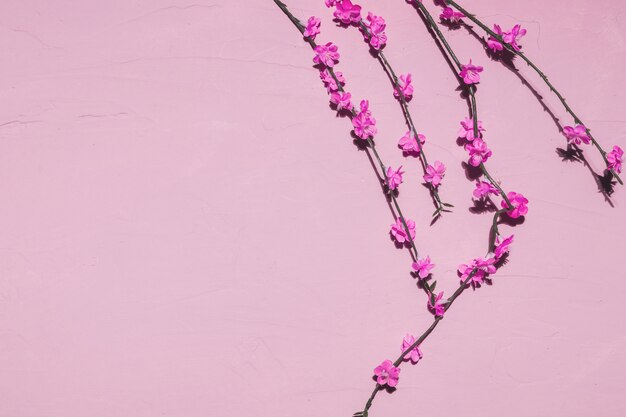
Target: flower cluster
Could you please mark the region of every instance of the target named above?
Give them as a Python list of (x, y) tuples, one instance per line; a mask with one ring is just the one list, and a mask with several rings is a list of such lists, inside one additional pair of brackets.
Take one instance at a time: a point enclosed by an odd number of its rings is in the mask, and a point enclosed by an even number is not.
[(399, 377), (400, 372), (400, 368), (393, 365), (393, 363), (389, 360), (385, 360), (378, 366), (374, 369), (374, 373), (376, 376), (376, 381), (380, 386), (387, 385), (392, 388), (397, 385)]
[(614, 146), (612, 151), (608, 152), (606, 156), (608, 163), (608, 168), (620, 173), (622, 172), (622, 166), (624, 151), (618, 146)]
[(476, 84), (480, 82), (480, 74), (483, 70), (483, 67), (474, 65), (470, 59), (469, 63), (461, 66), (461, 70), (459, 73), (460, 78), (462, 79), (465, 84), (470, 85)]
[(466, 140), (464, 147), (469, 155), (468, 163), (472, 166), (477, 167), (484, 163), (492, 156), (492, 152), (482, 137), (482, 132), (485, 131), (481, 121), (477, 121), (477, 136), (474, 132), (474, 119), (466, 117), (463, 121), (460, 122), (461, 127), (458, 133), (458, 137)]
[(376, 121), (369, 109), (369, 104), (368, 100), (362, 100), (360, 103), (360, 111), (352, 118), (352, 122), (354, 129), (355, 135), (361, 139), (365, 140), (376, 135), (377, 131), (376, 125)]
[(395, 223), (391, 225), (390, 233), (396, 241), (401, 244), (415, 240), (416, 233), (415, 228), (416, 226), (414, 221), (409, 219), (405, 219), (408, 230), (410, 234), (410, 239), (409, 237), (403, 223), (401, 218), (398, 217)]
[(329, 93), (340, 91), (338, 90), (345, 85), (345, 79), (342, 72), (338, 71), (334, 71), (335, 78), (332, 76), (328, 70), (325, 68), (320, 71), (320, 77), (325, 85)]
[[(519, 24), (515, 25), (511, 30), (507, 32), (503, 31), (499, 25), (494, 24), (494, 32), (501, 38), (503, 42), (509, 45), (516, 51), (520, 51), (521, 47), (518, 43), (521, 37), (523, 37), (527, 33), (526, 29), (522, 29)], [(487, 41), (488, 47), (494, 52), (501, 52), (504, 48), (501, 42), (497, 38), (490, 36)]]
[(333, 68), (335, 64), (339, 61), (340, 56), (338, 52), (338, 47), (331, 42), (329, 42), (324, 45), (319, 45), (315, 46), (314, 50), (315, 54), (313, 61), (316, 65), (321, 65), (329, 68)]
[[(413, 348), (404, 356), (403, 360), (407, 361), (410, 360), (415, 365), (423, 356), (423, 355), (418, 345)], [(404, 338), (402, 342), (401, 351), (405, 352), (417, 341), (413, 335), (407, 333)]]
[(440, 19), (443, 21), (447, 21), (451, 23), (452, 24), (457, 24), (461, 21), (460, 19), (466, 17), (463, 13), (456, 11), (450, 7), (446, 6), (442, 11), (440, 15)]
[[(472, 142), (475, 139), (474, 132), (473, 118), (466, 117), (463, 121), (460, 122), (461, 126), (458, 133), (458, 137), (466, 139), (468, 142)], [(478, 121), (477, 124), (479, 137), (483, 136), (480, 132), (486, 131), (485, 130), (482, 125), (482, 121)]]
[(461, 284), (465, 282), (475, 288), (480, 286), (490, 275), (494, 274), (497, 270), (496, 264), (509, 252), (509, 247), (512, 243), (514, 239), (514, 235), (511, 235), (500, 242), (499, 237), (496, 238), (494, 251), (486, 256), (473, 259), (469, 264), (461, 264), (458, 268), (458, 275), (459, 273)]
[(508, 199), (511, 203), (512, 207), (509, 207), (508, 203), (503, 199), (501, 203), (502, 208), (507, 210), (508, 216), (514, 219), (518, 218), (527, 214), (528, 210), (527, 203), (528, 205), (528, 200), (522, 194), (514, 192), (510, 192), (506, 194)]
[(401, 172), (402, 166), (398, 167), (395, 171), (391, 166), (389, 166), (386, 173), (387, 180), (386, 181), (389, 190), (396, 190), (403, 181), (403, 176), (404, 172), (402, 170)]
[(318, 17), (312, 16), (308, 19), (306, 27), (303, 33), (303, 36), (308, 39), (313, 40), (315, 39), (316, 35), (320, 33), (320, 29), (321, 19)]
[(475, 287), (480, 286), (488, 275), (496, 272), (496, 267), (493, 265), (496, 261), (495, 257), (489, 256), (483, 258), (480, 257), (473, 260), (468, 264), (461, 264), (458, 269), (458, 274), (459, 272), (461, 282), (464, 282), (469, 279), (468, 283)]
[(415, 262), (413, 262), (412, 267), (414, 271), (418, 274), (419, 278), (424, 279), (432, 273), (430, 271), (434, 268), (435, 264), (432, 263), (429, 256), (425, 258), (420, 258)]
[(581, 124), (577, 124), (576, 126), (567, 126), (563, 127), (563, 133), (569, 143), (572, 144), (581, 145), (582, 143), (589, 144), (591, 140), (588, 134), (585, 126)]
[[(407, 131), (399, 140), (398, 145), (402, 150), (406, 157), (408, 155), (412, 155), (416, 156), (419, 155), (421, 149), (425, 143), (426, 137), (422, 134), (417, 134), (417, 139), (411, 131)], [(419, 144), (417, 143), (419, 139)]]
[(381, 17), (373, 14), (372, 12), (368, 12), (364, 25), (367, 29), (362, 31), (363, 33), (364, 39), (373, 49), (378, 51), (384, 47), (387, 41), (387, 36), (385, 32), (386, 24), (385, 20)]
[(428, 165), (426, 168), (426, 173), (423, 177), (425, 182), (430, 184), (434, 187), (438, 187), (441, 183), (442, 180), (445, 175), (446, 168), (444, 164), (439, 161), (435, 161), (433, 165)]
[(473, 196), (477, 201), (486, 197), (490, 194), (497, 195), (499, 194), (498, 190), (489, 182), (478, 180), (476, 186), (473, 192)]
[(331, 95), (330, 102), (336, 107), (337, 111), (352, 110), (353, 106), (351, 102), (351, 94), (348, 92), (333, 92)]
[(403, 97), (406, 101), (410, 101), (412, 97), (414, 90), (412, 83), (412, 77), (410, 73), (405, 74), (407, 75), (400, 75), (398, 78), (396, 83), (397, 87), (394, 90), (394, 96), (399, 99), (399, 98)]
[[(590, 144), (592, 140), (587, 128), (582, 124), (577, 124), (574, 126), (563, 126), (563, 135), (567, 138), (568, 144), (573, 145)], [(622, 170), (623, 155), (624, 153), (620, 147), (616, 145), (610, 152), (606, 153), (607, 168), (614, 171), (619, 174)]]
[(443, 317), (445, 312), (445, 308), (446, 300), (442, 301), (443, 295), (443, 290), (436, 295), (431, 294), (428, 299), (428, 307), (431, 312), (437, 317)]
[(333, 14), (336, 20), (340, 22), (345, 25), (349, 25), (355, 23), (359, 23), (361, 20), (361, 6), (352, 4), (351, 0), (339, 0), (335, 1), (326, 1), (327, 7), (335, 6), (335, 10)]

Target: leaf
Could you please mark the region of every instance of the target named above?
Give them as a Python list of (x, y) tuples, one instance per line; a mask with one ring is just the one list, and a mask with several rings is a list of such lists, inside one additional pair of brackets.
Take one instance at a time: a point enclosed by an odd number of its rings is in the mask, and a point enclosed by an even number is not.
[(435, 280), (430, 286), (431, 291), (434, 291), (436, 287), (437, 281)]
[(451, 204), (447, 203), (442, 203), (443, 206), (450, 207), (455, 207)]

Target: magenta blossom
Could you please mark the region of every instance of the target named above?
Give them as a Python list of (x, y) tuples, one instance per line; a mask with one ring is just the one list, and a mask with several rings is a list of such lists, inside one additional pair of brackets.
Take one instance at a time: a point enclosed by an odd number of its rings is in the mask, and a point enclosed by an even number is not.
[[(395, 224), (392, 223), (390, 233), (398, 243), (404, 243), (409, 241), (404, 225), (400, 217), (398, 217)], [(415, 222), (409, 219), (405, 219), (410, 235), (410, 239), (411, 241), (415, 239)]]
[(374, 369), (374, 373), (376, 376), (376, 380), (379, 385), (387, 385), (390, 387), (395, 387), (398, 382), (400, 372), (400, 368), (393, 366), (393, 363), (389, 360), (385, 360), (378, 366)]
[(327, 67), (331, 68), (338, 62), (340, 55), (339, 55), (337, 46), (332, 43), (333, 42), (329, 42), (324, 45), (317, 45), (314, 49), (315, 55), (313, 60), (316, 65), (323, 65)]
[(357, 5), (353, 5), (350, 0), (340, 0), (335, 2), (336, 9), (333, 14), (335, 18), (345, 25), (348, 25), (352, 23), (357, 23), (361, 21), (361, 6)]
[(528, 200), (522, 194), (514, 192), (509, 192), (507, 195), (508, 200), (510, 201), (513, 206), (511, 209), (504, 199), (501, 203), (502, 208), (508, 210), (507, 213), (511, 218), (518, 218), (527, 214), (528, 210), (527, 203), (528, 205)]
[(469, 152), (470, 158), (468, 162), (471, 166), (478, 167), (482, 163), (486, 162), (491, 155), (492, 155), (492, 151), (488, 147), (486, 143), (481, 138), (477, 138), (472, 142), (466, 144), (465, 149)]
[(335, 6), (338, 0), (325, 0), (325, 6), (329, 8)]
[(330, 97), (330, 102), (336, 106), (337, 111), (348, 110), (352, 110), (353, 106), (351, 102), (351, 94), (348, 92), (333, 92)]
[(402, 170), (402, 165), (395, 170), (391, 167), (388, 167), (386, 175), (387, 177), (387, 185), (390, 190), (396, 190), (403, 181), (403, 176), (404, 172)]
[(387, 37), (384, 31), (386, 27), (386, 23), (383, 17), (377, 16), (370, 12), (369, 12), (365, 22), (364, 23), (368, 30), (364, 32), (364, 37), (366, 41), (368, 41), (371, 47), (376, 50), (379, 50), (384, 47), (387, 41)]
[(320, 29), (321, 19), (317, 17), (313, 16), (312, 16), (308, 19), (306, 27), (303, 33), (303, 37), (313, 40), (315, 39), (316, 35), (320, 33)]
[(428, 256), (422, 259), (418, 257), (418, 260), (412, 264), (412, 268), (418, 273), (419, 278), (423, 279), (430, 275), (430, 270), (434, 268), (435, 264), (431, 263), (430, 257)]
[(425, 182), (432, 184), (433, 187), (438, 187), (441, 183), (442, 180), (445, 175), (446, 168), (444, 164), (439, 161), (435, 161), (433, 165), (428, 165), (426, 168), (426, 172), (423, 177)]
[(443, 317), (445, 312), (445, 301), (442, 302), (441, 300), (443, 297), (443, 290), (435, 296), (431, 294), (428, 299), (428, 308), (435, 316), (439, 317)]
[(563, 127), (563, 133), (567, 139), (569, 143), (574, 143), (579, 146), (581, 143), (590, 144), (590, 138), (586, 131), (586, 127), (582, 124), (578, 124), (574, 127), (568, 126)]
[(474, 198), (478, 200), (490, 194), (498, 195), (499, 193), (497, 189), (490, 182), (482, 181), (478, 181), (475, 189), (473, 193)]
[(463, 65), (459, 75), (463, 80), (465, 84), (470, 85), (475, 84), (480, 82), (480, 77), (479, 73), (483, 71), (483, 67), (479, 66), (473, 65), (471, 59), (467, 65)]
[[(415, 137), (411, 131), (407, 131), (403, 137), (399, 139), (398, 145), (403, 151), (405, 154), (409, 154), (418, 155), (421, 149), (425, 142), (426, 138), (424, 135), (420, 134), (417, 135), (417, 140)], [(419, 146), (417, 141), (419, 139)]]
[(511, 235), (500, 242), (499, 237), (496, 238), (494, 252), (495, 258), (496, 260), (500, 260), (504, 255), (504, 254), (509, 252), (509, 246), (513, 243), (514, 237), (514, 235)]
[(619, 174), (622, 170), (623, 156), (624, 152), (618, 145), (614, 146), (612, 151), (608, 152), (606, 156), (608, 163), (608, 168), (613, 170)]
[(407, 75), (399, 75), (397, 82), (397, 86), (394, 90), (394, 95), (396, 98), (400, 98), (400, 91), (406, 101), (409, 101), (412, 97), (414, 91), (414, 87), (412, 85), (412, 77), (410, 73), (405, 74)]
[(506, 32), (502, 35), (503, 41), (510, 45), (515, 51), (519, 51), (521, 47), (518, 43), (519, 39), (527, 33), (526, 29), (522, 29), (521, 26), (518, 24), (512, 28), (510, 32)]
[[(465, 138), (469, 143), (475, 139), (473, 125), (473, 118), (465, 117), (463, 121), (460, 122), (461, 127), (458, 132), (458, 138)], [(478, 138), (482, 137), (481, 131), (485, 131), (482, 124), (482, 121), (478, 121), (477, 125), (478, 127)]]
[(450, 7), (445, 7), (440, 15), (440, 19), (443, 20), (447, 20), (451, 23), (455, 24), (459, 22), (461, 18), (466, 17), (463, 13), (456, 11)]
[[(409, 352), (404, 356), (403, 360), (407, 361), (411, 360), (412, 363), (416, 364), (423, 356), (418, 344), (418, 346), (416, 346)], [(407, 333), (403, 340), (402, 344), (401, 351), (404, 352), (408, 349), (414, 344), (416, 340), (414, 336)]]
[(476, 258), (468, 264), (463, 264), (459, 266), (458, 270), (461, 282), (465, 282), (469, 278), (468, 283), (475, 287), (480, 286), (488, 275), (496, 272), (496, 269), (494, 265), (496, 259), (492, 257), (485, 258)]
[[(336, 92), (339, 90), (339, 85), (345, 85), (345, 79), (342, 72), (338, 71), (334, 72), (337, 82), (335, 79), (325, 67), (324, 69), (320, 71), (320, 77), (324, 83), (329, 93)], [(340, 81), (338, 86), (337, 81)]]
[(366, 140), (370, 137), (372, 137), (377, 134), (376, 122), (375, 118), (373, 118), (369, 109), (369, 102), (366, 100), (362, 100), (360, 103), (360, 107), (361, 111), (355, 116), (352, 119), (354, 130), (355, 135), (364, 140)]
[[(492, 36), (490, 36), (487, 41), (488, 46), (494, 53), (499, 52), (503, 50), (503, 46), (502, 43)], [(500, 26), (496, 24), (494, 24), (494, 32), (501, 37), (503, 36), (503, 31), (502, 31)]]

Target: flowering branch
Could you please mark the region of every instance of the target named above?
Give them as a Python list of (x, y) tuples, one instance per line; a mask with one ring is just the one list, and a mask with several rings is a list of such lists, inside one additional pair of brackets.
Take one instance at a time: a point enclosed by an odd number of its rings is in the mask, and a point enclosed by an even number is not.
[[(436, 207), (433, 217), (449, 211), (446, 207), (454, 207), (450, 204), (442, 202), (438, 192), (438, 187), (444, 172), (439, 173), (440, 179), (433, 181), (432, 174), (436, 167), (429, 166), (423, 144), (418, 133), (409, 109), (408, 104), (413, 92), (410, 74), (397, 76), (391, 65), (382, 50), (388, 40), (384, 31), (386, 26), (385, 19), (370, 12), (365, 22), (361, 15), (361, 6), (345, 1), (329, 1), (326, 6), (335, 6), (336, 9), (334, 13), (335, 18), (343, 27), (348, 27), (354, 24), (361, 30), (373, 53), (391, 80), (394, 90), (394, 96), (399, 99), (404, 117), (410, 130), (408, 135), (416, 139), (412, 146), (415, 146), (424, 173), (424, 177), (433, 197)], [(445, 172), (445, 166), (437, 161), (434, 165), (441, 166)]]
[[(376, 395), (385, 386), (396, 387), (402, 361), (409, 359), (415, 363), (422, 357), (418, 347), (434, 330), (454, 301), (470, 286), (480, 286), (489, 275), (495, 273), (497, 269), (496, 264), (503, 261), (513, 240), (513, 235), (499, 242), (498, 221), (503, 214), (515, 219), (526, 214), (528, 200), (516, 193), (505, 193), (489, 174), (484, 164), (491, 153), (482, 139), (481, 133), (482, 127), (476, 116), (476, 101), (474, 95), (474, 86), (470, 85), (473, 121), (470, 127), (462, 121), (463, 135), (468, 141), (467, 147), (470, 151), (470, 164), (479, 168), (490, 182), (480, 182), (473, 194), (480, 198), (493, 194), (500, 194), (503, 198), (502, 209), (495, 212), (489, 232), (488, 253), (484, 258), (476, 258), (467, 265), (460, 265), (458, 271), (462, 282), (449, 299), (443, 300), (443, 291), (435, 295), (433, 291), (436, 283), (428, 284), (426, 280), (433, 266), (428, 258), (419, 260), (414, 241), (414, 231), (411, 226), (412, 222), (404, 219), (394, 192), (389, 194), (398, 214), (396, 225), (392, 226), (392, 233), (398, 242), (409, 242), (415, 262), (412, 264), (428, 294), (428, 308), (435, 316), (432, 324), (416, 341), (413, 336), (407, 335), (404, 340), (400, 357), (393, 362), (386, 360), (373, 370), (377, 376), (376, 385), (362, 412), (356, 414), (366, 417)], [(385, 167), (377, 151), (372, 137), (376, 133), (375, 121), (371, 115), (368, 102), (364, 99), (360, 104), (360, 112), (355, 111), (350, 102), (350, 95), (342, 88), (343, 76), (332, 69), (339, 58), (336, 46), (331, 43), (324, 45), (317, 45), (313, 39), (319, 31), (319, 18), (310, 17), (306, 26), (293, 16), (281, 0), (273, 0), (294, 24), (314, 50), (316, 54), (314, 62), (324, 67), (322, 77), (331, 91), (331, 101), (339, 111), (348, 110), (356, 136), (366, 141), (375, 157), (383, 174), (386, 172), (386, 185), (391, 190), (395, 190), (402, 181), (401, 171)], [(355, 7), (360, 16), (360, 6), (354, 7), (350, 0), (325, 0), (327, 5), (338, 5), (341, 14), (346, 13), (351, 20)], [(462, 66), (456, 61), (461, 70), (460, 77), (468, 84), (471, 79), (479, 80), (478, 74), (470, 73), (468, 66)], [(391, 69), (400, 98), (404, 98), (402, 86)], [(436, 171), (429, 174), (431, 178), (441, 180), (441, 173)], [(383, 54), (383, 65), (390, 68)], [(414, 127), (411, 120), (410, 126), (414, 132)], [(403, 110), (406, 106), (406, 100), (400, 100), (404, 101)], [(454, 54), (450, 47), (449, 52)], [(370, 31), (369, 36), (374, 37)]]
[[(416, 6), (427, 20), (430, 26), (450, 56), (457, 68), (458, 68), (459, 74), (462, 74), (465, 66), (461, 64), (459, 60), (443, 34), (439, 29), (432, 16), (424, 6), (420, 0), (413, 0)], [(478, 138), (480, 135), (479, 122), (477, 112), (477, 105), (475, 95), (476, 88), (474, 84), (468, 84), (468, 92), (470, 96), (471, 106), (471, 114), (473, 121), (472, 125), (473, 137)], [(491, 176), (487, 170), (482, 160), (479, 165), (482, 172), (488, 180), (497, 190), (509, 207), (512, 207), (507, 195), (496, 181)], [(481, 67), (479, 67), (482, 72)]]
[[(574, 123), (578, 125), (575, 129), (580, 125), (586, 135), (602, 156), (610, 173), (616, 178), (619, 183), (623, 185), (623, 182), (617, 173), (621, 170), (621, 160), (623, 153), (619, 147), (611, 152), (607, 153), (592, 135), (590, 131), (578, 116), (574, 112), (568, 104), (562, 95), (549, 80), (547, 76), (522, 52), (516, 46), (514, 37), (512, 42), (504, 37), (502, 33), (496, 33), (479, 20), (475, 15), (471, 14), (456, 2), (452, 0), (443, 0), (445, 3), (454, 7), (466, 17), (480, 27), (508, 51), (513, 54), (519, 57), (538, 74), (549, 88), (558, 98), (566, 110), (574, 119)], [(615, 160), (617, 154), (620, 163), (616, 165)], [(568, 132), (564, 132), (570, 138)]]
[[(418, 251), (414, 241), (414, 228), (409, 227), (407, 220), (403, 214), (400, 206), (395, 195), (392, 191), (389, 195), (397, 213), (397, 216), (400, 221), (406, 241), (408, 241), (411, 255), (416, 262), (419, 258)], [(385, 178), (388, 170), (381, 158), (371, 137), (367, 136), (366, 141), (374, 156), (382, 173), (382, 176), (377, 172), (380, 178)], [(304, 36), (306, 28), (288, 9), (286, 5), (279, 0), (273, 0), (277, 5)], [(345, 91), (336, 73), (332, 67), (327, 67), (326, 70), (335, 82), (338, 91), (344, 93)], [(431, 296), (433, 296), (433, 290), (426, 281), (422, 281), (425, 291)], [(318, 46), (314, 40), (305, 36), (306, 42), (315, 50)], [(349, 111), (350, 116), (353, 120), (359, 115), (352, 107)]]
[[(440, 315), (436, 315), (430, 326), (423, 332), (415, 342), (409, 345), (393, 363), (393, 367), (399, 367), (406, 358), (415, 349), (419, 347), (428, 336), (432, 333), (439, 323), (444, 318), (443, 313)], [(448, 311), (456, 299), (467, 289), (474, 276), (481, 270), (477, 267), (470, 272), (465, 280), (464, 279), (452, 295), (447, 300), (443, 308), (443, 312)], [(377, 383), (372, 393), (366, 403), (363, 410), (354, 414), (354, 417), (368, 417), (369, 411), (377, 394), (382, 390), (383, 385)], [(495, 236), (498, 234), (497, 219), (505, 210), (500, 210), (494, 213), (492, 226), (490, 230), (489, 250), (488, 254), (493, 252), (493, 248), (495, 243)]]
[[(502, 214), (507, 213), (512, 217), (518, 217), (520, 213), (511, 214), (510, 208), (516, 207), (516, 211), (521, 207), (516, 193), (505, 194), (499, 184), (491, 177), (482, 160), (478, 166), (494, 188), (500, 194), (504, 200), (502, 204), (504, 208), (495, 212), (490, 230), (487, 256), (483, 259), (474, 260), (470, 265), (461, 265), (458, 272), (463, 273), (461, 283), (452, 296), (447, 299), (440, 311), (435, 317), (432, 323), (421, 336), (407, 347), (393, 364), (391, 369), (398, 368), (407, 357), (431, 334), (442, 319), (445, 312), (450, 308), (452, 304), (475, 279), (482, 281), (486, 262), (495, 251), (498, 259), (513, 238), (506, 239), (500, 248), (495, 247), (499, 235), (498, 220)], [(460, 71), (460, 77), (466, 67), (461, 64), (456, 55), (439, 29), (428, 11), (419, 0), (415, 0), (416, 5), (427, 21)], [(474, 141), (479, 140), (481, 127), (477, 117), (477, 107), (475, 95), (475, 86), (472, 82), (468, 88), (470, 97), (472, 121), (471, 126), (472, 137)], [(377, 382), (373, 391), (361, 412), (355, 413), (355, 417), (368, 417), (369, 410), (376, 396), (382, 389), (384, 384)], [(436, 300), (432, 294), (428, 306), (437, 306)], [(509, 197), (516, 200), (517, 206), (512, 205)]]

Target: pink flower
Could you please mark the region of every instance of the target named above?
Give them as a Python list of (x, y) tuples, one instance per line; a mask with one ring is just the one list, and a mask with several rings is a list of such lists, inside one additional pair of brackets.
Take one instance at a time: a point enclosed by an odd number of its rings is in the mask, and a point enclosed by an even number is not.
[(430, 270), (434, 268), (435, 264), (432, 263), (428, 255), (427, 257), (422, 259), (418, 259), (417, 261), (412, 264), (412, 268), (418, 273), (419, 278), (423, 279), (430, 275)]
[[(415, 365), (423, 356), (419, 346), (415, 346), (404, 358), (405, 361), (411, 360)], [(414, 336), (407, 333), (403, 340), (402, 344), (401, 351), (404, 352), (408, 349), (414, 344), (416, 340)]]
[(507, 214), (512, 218), (517, 218), (526, 215), (528, 211), (528, 206), (527, 208), (528, 201), (522, 194), (514, 192), (509, 192), (507, 195), (508, 200), (510, 201), (513, 206), (510, 210), (506, 201), (504, 199), (501, 203), (502, 209), (508, 209)]
[(481, 138), (477, 138), (472, 142), (468, 143), (465, 148), (469, 153), (470, 157), (469, 162), (470, 165), (477, 167), (482, 163), (486, 162), (491, 155), (492, 155), (492, 151), (488, 147), (486, 143)]
[(483, 71), (483, 67), (473, 65), (471, 59), (467, 65), (462, 65), (462, 69), (459, 74), (459, 75), (467, 85), (475, 84), (480, 82), (480, 77), (479, 73)]
[(402, 177), (404, 173), (401, 169), (403, 169), (401, 165), (396, 171), (392, 167), (388, 167), (386, 175), (387, 175), (387, 185), (390, 190), (394, 190), (398, 188), (398, 187), (403, 181)]
[[(492, 36), (490, 36), (487, 41), (488, 47), (494, 52), (498, 52), (503, 50), (503, 45), (497, 39)], [(503, 33), (500, 26), (496, 24), (494, 24), (494, 32), (500, 36), (504, 35), (503, 34)]]
[(330, 102), (336, 106), (337, 111), (348, 110), (352, 110), (353, 106), (350, 100), (352, 95), (348, 92), (333, 92), (330, 98)]
[(440, 15), (440, 19), (443, 20), (447, 20), (451, 23), (457, 23), (459, 22), (461, 18), (465, 17), (463, 13), (455, 11), (455, 10), (450, 7), (445, 7)]
[[(402, 221), (400, 217), (396, 218), (396, 223), (391, 225), (391, 229), (390, 233), (398, 243), (404, 243), (409, 241), (407, 234)], [(411, 241), (415, 239), (415, 222), (409, 219), (405, 219), (406, 224), (410, 233), (410, 239)]]
[(444, 164), (439, 161), (435, 161), (433, 165), (428, 165), (426, 168), (426, 172), (423, 177), (425, 182), (432, 184), (433, 187), (438, 187), (441, 183), (442, 180), (445, 175), (446, 168)]
[[(491, 36), (487, 39), (487, 44), (490, 49), (495, 53), (502, 51), (504, 48), (503, 44), (497, 39), (495, 37)], [(494, 25), (494, 32), (501, 37), (505, 34), (504, 33), (499, 25), (495, 24)]]
[(361, 19), (361, 6), (355, 5), (354, 6), (350, 0), (340, 0), (335, 2), (336, 8), (334, 12), (334, 17), (342, 23), (347, 25), (353, 23), (358, 23)]
[[(334, 92), (338, 91), (339, 87), (336, 80), (332, 76), (328, 70), (328, 69), (324, 68), (324, 69), (320, 71), (320, 77), (326, 86), (328, 92)], [(336, 78), (341, 86), (345, 85), (345, 79), (341, 71), (334, 72)]]
[(368, 100), (361, 100), (360, 105), (361, 111), (355, 116), (352, 119), (354, 130), (355, 135), (364, 140), (369, 139), (367, 138), (372, 137), (377, 134), (376, 122), (375, 118), (372, 117), (368, 107), (369, 105)]
[(376, 380), (378, 384), (382, 386), (386, 384), (390, 387), (395, 387), (398, 383), (400, 368), (393, 366), (393, 363), (389, 360), (385, 360), (378, 366), (374, 369), (374, 373), (377, 377)]
[[(475, 139), (474, 135), (473, 122), (473, 118), (465, 117), (463, 121), (460, 122), (461, 127), (458, 132), (458, 138), (465, 138), (469, 143)], [(485, 131), (482, 124), (482, 121), (478, 121), (477, 126), (478, 124), (478, 132), (479, 136), (477, 137), (482, 137), (481, 131)]]
[(335, 6), (338, 0), (325, 0), (325, 6), (329, 8)]
[(490, 183), (485, 181), (479, 181), (476, 185), (476, 189), (472, 192), (475, 199), (480, 199), (491, 194), (498, 195), (499, 193), (497, 189)]
[(368, 12), (368, 15), (364, 23), (371, 33), (378, 33), (383, 32), (386, 28), (386, 23), (384, 18), (375, 15), (371, 12)]
[(397, 87), (394, 91), (394, 95), (396, 98), (400, 98), (400, 91), (407, 102), (412, 98), (414, 89), (411, 83), (412, 77), (410, 73), (405, 74), (407, 75), (399, 75), (397, 82)]
[[(402, 149), (405, 154), (411, 154), (418, 155), (422, 146), (424, 145), (426, 137), (422, 134), (418, 134), (416, 139), (411, 131), (407, 131), (403, 137), (399, 141), (398, 146)], [(418, 145), (417, 139), (420, 141), (420, 144)]]
[(445, 301), (443, 302), (439, 301), (442, 299), (444, 293), (442, 291), (435, 296), (431, 294), (428, 300), (428, 308), (435, 316), (439, 317), (443, 317), (445, 312)]
[(369, 12), (366, 20), (364, 24), (368, 29), (364, 34), (365, 40), (368, 41), (371, 47), (376, 50), (380, 50), (383, 46), (384, 47), (387, 41), (387, 37), (384, 31), (386, 27), (386, 23), (383, 17), (377, 16), (370, 12)]
[(622, 166), (623, 158), (624, 151), (618, 146), (614, 146), (612, 151), (608, 152), (606, 156), (608, 163), (608, 168), (613, 170), (619, 174), (622, 170)]
[(502, 240), (504, 241), (500, 242), (499, 237), (496, 237), (496, 242), (495, 240), (496, 245), (494, 251), (495, 259), (497, 260), (501, 259), (504, 254), (509, 252), (509, 247), (513, 242), (514, 238), (514, 234)]
[(313, 16), (312, 16), (307, 20), (307, 25), (303, 33), (303, 36), (312, 40), (314, 40), (316, 36), (316, 35), (320, 33), (320, 29), (321, 19), (317, 17)]
[(510, 45), (515, 51), (520, 51), (520, 46), (518, 43), (519, 39), (527, 33), (526, 29), (522, 29), (520, 25), (518, 24), (512, 28), (510, 32), (506, 32), (502, 35), (503, 41)]
[[(461, 282), (465, 282), (469, 277), (469, 281), (468, 283), (475, 287), (481, 285), (488, 274), (495, 273), (496, 269), (494, 265), (496, 259), (492, 257), (486, 258), (476, 258), (468, 264), (463, 264), (459, 266), (458, 271), (461, 276), (460, 278)], [(474, 270), (475, 271), (471, 277), (470, 276)]]
[(581, 143), (590, 144), (590, 138), (587, 133), (585, 125), (579, 124), (574, 127), (570, 126), (563, 127), (563, 133), (567, 139), (569, 143), (574, 143), (579, 146)]
[(339, 55), (337, 46), (332, 43), (333, 42), (329, 42), (324, 45), (317, 45), (314, 49), (315, 55), (313, 59), (314, 63), (318, 65), (323, 65), (327, 67), (331, 68), (338, 62), (340, 55)]

